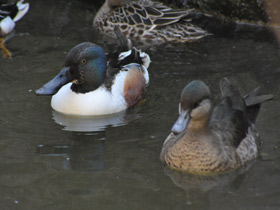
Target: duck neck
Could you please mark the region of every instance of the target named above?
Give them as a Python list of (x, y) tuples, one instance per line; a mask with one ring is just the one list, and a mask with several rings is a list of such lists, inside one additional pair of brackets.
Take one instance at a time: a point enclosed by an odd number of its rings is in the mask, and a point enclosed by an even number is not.
[[(100, 87), (103, 83), (106, 75), (107, 67), (107, 62), (105, 54), (101, 53), (99, 59), (93, 60), (91, 63), (89, 62), (87, 69), (83, 70), (82, 68), (79, 72), (80, 72), (79, 80), (76, 81), (71, 87), (72, 90), (77, 93), (85, 93), (93, 91)], [(89, 70), (89, 69), (93, 69), (94, 70)]]
[(195, 120), (191, 120), (191, 121), (188, 126), (188, 131), (194, 133), (203, 133), (207, 131), (208, 129), (209, 118), (205, 118), (203, 119)]
[(87, 82), (83, 84), (79, 84), (73, 83), (71, 87), (72, 91), (74, 91), (76, 93), (84, 93), (82, 94), (87, 93), (93, 91), (100, 87), (102, 83), (100, 83), (96, 80), (92, 80), (92, 83), (91, 81), (87, 81)]

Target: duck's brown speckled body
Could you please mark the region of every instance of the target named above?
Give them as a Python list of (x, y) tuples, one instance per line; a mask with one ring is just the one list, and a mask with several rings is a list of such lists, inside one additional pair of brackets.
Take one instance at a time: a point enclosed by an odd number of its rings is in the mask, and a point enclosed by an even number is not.
[(209, 34), (209, 33), (191, 23), (190, 14), (191, 10), (184, 10), (172, 9), (160, 3), (147, 0), (134, 0), (130, 1), (120, 0), (106, 0), (106, 1), (95, 16), (93, 23), (94, 27), (103, 32), (109, 35), (114, 35), (113, 31), (115, 26), (118, 26), (125, 35), (130, 38), (141, 41), (148, 42), (155, 44), (167, 42), (188, 42), (197, 40)]
[(210, 100), (210, 90), (202, 81), (194, 81), (185, 87), (182, 93), (179, 111), (180, 115), (173, 127), (172, 131), (165, 141), (162, 148), (161, 155), (161, 160), (173, 169), (199, 174), (210, 174), (230, 171), (243, 165), (247, 162), (256, 158), (258, 154), (259, 146), (259, 135), (254, 125), (261, 102), (271, 99), (273, 95), (258, 95), (259, 89), (255, 89), (249, 93), (246, 97), (242, 98), (238, 90), (231, 85), (227, 79), (223, 79), (220, 83), (220, 87), (223, 98), (221, 103), (212, 110), (212, 103)]

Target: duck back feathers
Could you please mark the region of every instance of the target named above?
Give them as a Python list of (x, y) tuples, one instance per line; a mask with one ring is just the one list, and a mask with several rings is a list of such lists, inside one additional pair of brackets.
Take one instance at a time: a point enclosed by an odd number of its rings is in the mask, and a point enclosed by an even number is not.
[(114, 35), (113, 31), (115, 26), (118, 26), (122, 32), (128, 37), (133, 39), (152, 43), (177, 42), (185, 42), (197, 40), (209, 34), (202, 29), (190, 23), (191, 19), (190, 15), (192, 10), (188, 10), (172, 9), (160, 3), (148, 0), (128, 1), (107, 0), (95, 16), (93, 23), (94, 27), (103, 32), (110, 35)]
[[(149, 67), (150, 61), (148, 54), (142, 52), (136, 48), (132, 46), (131, 41), (131, 40), (126, 38), (117, 26), (114, 27), (114, 32), (118, 41), (118, 45), (114, 51), (107, 54), (108, 62), (108, 66), (107, 73), (105, 81), (105, 85), (109, 90), (112, 85), (115, 76), (120, 70), (124, 70), (128, 71), (132, 66), (135, 71), (136, 69), (141, 72), (145, 72), (147, 71), (142, 69), (142, 64), (146, 69)], [(147, 76), (145, 79), (147, 84), (149, 80)]]

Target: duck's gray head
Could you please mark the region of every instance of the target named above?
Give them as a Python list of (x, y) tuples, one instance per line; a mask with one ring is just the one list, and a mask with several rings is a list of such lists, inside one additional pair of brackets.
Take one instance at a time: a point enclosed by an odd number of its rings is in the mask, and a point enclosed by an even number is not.
[(211, 112), (212, 107), (210, 99), (211, 95), (210, 89), (208, 87), (205, 83), (199, 80), (195, 80), (186, 85), (185, 87), (182, 91), (180, 100), (179, 109), (179, 116), (172, 128), (172, 132), (177, 133), (184, 131), (187, 127), (191, 120), (202, 120), (207, 119)]
[(73, 82), (71, 88), (74, 92), (81, 93), (86, 93), (94, 90), (98, 88), (103, 82), (105, 77), (107, 66), (107, 62), (105, 53), (103, 49), (99, 46), (89, 42), (85, 42), (78, 45), (71, 49), (67, 56), (63, 67), (57, 76), (56, 76), (50, 81), (36, 91), (36, 95), (52, 95), (58, 92), (59, 89), (64, 85), (70, 82)]

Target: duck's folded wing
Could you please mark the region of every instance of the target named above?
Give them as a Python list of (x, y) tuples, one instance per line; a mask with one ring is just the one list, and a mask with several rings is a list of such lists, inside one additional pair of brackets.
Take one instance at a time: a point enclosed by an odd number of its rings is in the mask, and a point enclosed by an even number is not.
[(191, 10), (186, 10), (172, 9), (161, 4), (142, 5), (142, 4), (131, 3), (123, 7), (120, 7), (114, 10), (112, 17), (112, 22), (124, 23), (131, 25), (142, 25), (149, 26), (153, 28), (158, 26), (162, 26), (177, 22), (183, 18), (189, 20), (190, 22), (191, 18), (187, 19), (187, 17), (190, 13)]
[(234, 146), (238, 146), (239, 144), (246, 135), (246, 133), (250, 124), (248, 119), (246, 110), (246, 106), (243, 99), (240, 95), (239, 90), (233, 86), (232, 87), (231, 83), (225, 78), (220, 81), (220, 88), (222, 96), (222, 102), (216, 106), (213, 111), (210, 121), (210, 125), (212, 129), (217, 131), (221, 135), (225, 135), (221, 138), (227, 141)]
[(231, 84), (227, 78), (222, 78), (224, 79), (221, 79), (219, 84), (220, 86), (220, 90), (223, 98), (229, 97), (231, 102), (232, 108), (232, 109), (236, 109), (240, 110), (244, 112), (246, 111), (246, 106), (242, 97), (238, 89)]

